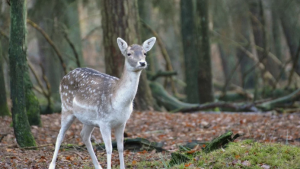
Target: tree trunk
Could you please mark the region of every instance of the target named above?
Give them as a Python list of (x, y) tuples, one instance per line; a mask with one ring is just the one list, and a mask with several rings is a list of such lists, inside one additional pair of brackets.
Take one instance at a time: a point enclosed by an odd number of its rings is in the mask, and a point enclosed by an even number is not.
[[(299, 13), (298, 6), (299, 6), (297, 2), (291, 1), (285, 2), (287, 1), (279, 1), (281, 6), (283, 6), (282, 8), (288, 9), (289, 10), (285, 10), (281, 13), (280, 14), (280, 19), (284, 34), (290, 51), (289, 51), (292, 58), (295, 59), (296, 57), (297, 50), (300, 44), (300, 35), (299, 31), (300, 27), (298, 19)], [(300, 60), (297, 61), (298, 66), (296, 67), (295, 71), (300, 77)]]
[[(124, 57), (119, 50), (116, 41), (117, 37), (120, 37), (130, 43), (135, 43), (140, 42), (139, 31), (138, 13), (137, 2), (134, 0), (123, 0), (125, 1), (113, 0), (108, 1), (104, 0), (101, 0), (100, 6), (101, 12), (102, 17), (103, 39), (105, 54), (105, 59), (106, 73), (118, 77), (120, 77), (123, 70), (124, 61)], [(143, 71), (140, 78), (140, 81), (135, 101), (135, 108), (139, 110), (147, 110), (152, 109), (153, 105), (153, 101), (151, 93), (149, 86), (147, 82), (146, 71)]]
[(275, 77), (277, 77), (279, 73), (279, 67), (276, 67), (274, 61), (268, 57), (268, 54), (270, 46), (268, 40), (268, 38), (266, 30), (266, 25), (264, 13), (263, 5), (261, 0), (251, 0), (247, 2), (249, 3), (250, 16), (250, 19), (252, 26), (253, 33), (254, 37), (255, 45), (260, 47), (264, 50), (256, 50), (258, 55), (258, 58), (269, 72)]
[[(243, 14), (233, 16), (234, 18), (234, 23), (239, 23), (241, 24), (235, 26), (235, 31), (234, 29), (236, 41), (245, 45), (244, 48), (249, 51), (251, 51), (251, 47), (250, 32), (251, 32), (250, 27), (251, 27), (249, 18), (247, 12), (241, 13)], [(240, 63), (241, 76), (242, 80), (242, 84), (243, 88), (252, 88), (254, 87), (254, 83), (255, 71), (253, 71), (249, 73), (247, 73), (253, 66), (254, 65), (253, 60), (246, 56), (245, 52), (238, 47), (236, 47), (236, 55)]]
[(33, 85), (31, 80), (30, 79), (28, 66), (26, 62), (27, 62), (25, 57), (25, 63), (24, 80), (25, 102), (26, 100), (26, 109), (28, 120), (30, 125), (35, 125), (40, 126), (42, 125), (40, 115), (41, 110), (40, 109), (40, 105), (38, 100), (34, 92), (33, 91)]
[(282, 55), (281, 35), (280, 15), (277, 11), (281, 9), (278, 9), (278, 2), (273, 1), (269, 2), (271, 3), (272, 21), (272, 29), (273, 47), (271, 49), (272, 51), (279, 60), (283, 61), (284, 59)]
[(181, 11), (181, 29), (183, 48), (184, 53), (185, 75), (185, 80), (186, 84), (185, 91), (187, 98), (187, 102), (192, 103), (199, 103), (198, 81), (196, 77), (197, 77), (198, 71), (198, 58), (197, 54), (196, 27), (193, 6), (193, 1), (191, 0), (182, 0), (180, 1)]
[(0, 40), (0, 116), (6, 116), (10, 115), (10, 112), (8, 108), (7, 101), (6, 93), (5, 82), (3, 68), (3, 63), (4, 53), (2, 49), (2, 44)]
[[(4, 70), (3, 66), (4, 64), (4, 57), (8, 55), (8, 38), (2, 37), (0, 34), (0, 116), (5, 116), (10, 115), (10, 111), (7, 104), (7, 99), (5, 83)], [(0, 3), (0, 9), (1, 7), (2, 11), (0, 11), (0, 23), (1, 31), (5, 31), (7, 29), (8, 31), (9, 25), (8, 26), (9, 20), (9, 7), (6, 3), (2, 2), (4, 3)]]
[(13, 126), (16, 139), (20, 147), (25, 147), (36, 146), (36, 143), (32, 134), (31, 135), (30, 126), (27, 118), (26, 109), (25, 86), (24, 78), (26, 70), (26, 24), (26, 0), (11, 0), (11, 21), (9, 53), (10, 61), (10, 66), (11, 88), (11, 97), (13, 106), (12, 108), (12, 112)]
[(198, 0), (197, 3), (197, 12), (199, 25), (198, 32), (200, 36), (200, 38), (198, 44), (200, 50), (198, 51), (197, 51), (199, 55), (199, 61), (198, 80), (198, 88), (200, 103), (211, 102), (214, 100), (213, 93), (212, 75), (211, 64), (210, 50), (209, 29), (208, 7), (208, 0)]

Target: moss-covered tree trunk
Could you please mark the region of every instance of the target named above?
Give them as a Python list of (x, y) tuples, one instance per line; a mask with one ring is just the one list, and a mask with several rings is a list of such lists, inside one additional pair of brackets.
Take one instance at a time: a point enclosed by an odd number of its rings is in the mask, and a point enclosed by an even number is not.
[(11, 0), (11, 19), (9, 52), (10, 66), (11, 88), (11, 97), (13, 106), (12, 109), (12, 115), (14, 132), (18, 145), (22, 147), (36, 146), (36, 143), (32, 134), (30, 130), (30, 126), (27, 118), (26, 109), (25, 86), (24, 78), (26, 70), (26, 52), (27, 48), (26, 43), (26, 0)]
[(194, 18), (193, 1), (191, 0), (182, 0), (180, 1), (181, 11), (181, 31), (183, 47), (184, 54), (185, 76), (185, 80), (186, 84), (185, 91), (187, 98), (187, 102), (192, 103), (199, 103), (198, 81), (196, 77), (197, 77), (198, 71), (198, 64), (197, 45), (196, 30), (196, 26)]
[(10, 115), (10, 112), (8, 108), (7, 101), (6, 91), (5, 84), (4, 74), (2, 64), (3, 66), (3, 61), (4, 53), (2, 49), (1, 42), (0, 40), (0, 116), (6, 116)]
[[(108, 1), (106, 0), (101, 0), (99, 4), (101, 9), (103, 34), (104, 35), (103, 39), (105, 54), (105, 59), (106, 73), (118, 77), (120, 77), (123, 70), (124, 61), (124, 57), (119, 50), (116, 41), (117, 37), (120, 37), (127, 41), (129, 44), (136, 43), (141, 43), (139, 35), (139, 28), (138, 15), (137, 2), (134, 0), (123, 0), (125, 1), (113, 0)], [(142, 110), (147, 110), (152, 109), (153, 105), (153, 101), (151, 93), (149, 86), (147, 82), (146, 71), (143, 71), (140, 78), (140, 81), (135, 101), (135, 109)]]
[(198, 29), (198, 33), (200, 37), (199, 36), (198, 42), (199, 50), (197, 51), (199, 56), (198, 55), (199, 60), (198, 81), (198, 87), (199, 97), (200, 103), (210, 102), (214, 101), (213, 92), (212, 75), (211, 64), (210, 47), (209, 32), (208, 1), (209, 0), (197, 0), (197, 5)]
[(25, 99), (26, 103), (26, 109), (28, 120), (30, 125), (34, 125), (41, 126), (40, 109), (40, 105), (38, 100), (34, 92), (33, 91), (33, 85), (29, 75), (29, 71), (28, 66), (25, 59), (25, 63), (24, 82)]

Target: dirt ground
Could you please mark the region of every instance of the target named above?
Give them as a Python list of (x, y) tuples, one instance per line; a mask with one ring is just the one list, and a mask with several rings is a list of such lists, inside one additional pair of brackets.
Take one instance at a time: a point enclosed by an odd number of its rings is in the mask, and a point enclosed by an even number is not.
[[(229, 130), (242, 135), (239, 139), (253, 139), (260, 142), (280, 142), (287, 144), (300, 145), (300, 113), (288, 114), (277, 114), (270, 112), (258, 114), (244, 113), (225, 113), (203, 112), (186, 114), (178, 113), (174, 114), (165, 112), (134, 112), (127, 124), (125, 131), (128, 138), (135, 138), (139, 137), (147, 139), (152, 142), (159, 142), (164, 144), (163, 148), (172, 152), (177, 150), (179, 145), (185, 144), (194, 140), (201, 141), (208, 141), (220, 135)], [(0, 168), (47, 168), (51, 160), (57, 135), (60, 128), (60, 114), (53, 114), (49, 115), (42, 115), (43, 127), (32, 126), (31, 130), (39, 147), (37, 150), (29, 150), (18, 148), (11, 125), (11, 117), (0, 117)], [(57, 162), (57, 168), (82, 168), (93, 167), (89, 154), (85, 149), (79, 150), (76, 147), (67, 149), (61, 148)], [(162, 160), (162, 157), (169, 158), (170, 154), (169, 152), (158, 153), (154, 151), (149, 152), (141, 151), (132, 152), (130, 151), (125, 151), (125, 163), (130, 164), (143, 161), (157, 161)], [(82, 124), (76, 120), (67, 132), (63, 144), (69, 144), (82, 145), (80, 134)], [(105, 167), (106, 157), (104, 150), (99, 150), (95, 152), (103, 168)], [(99, 130), (96, 128), (93, 133), (92, 141), (98, 143), (102, 142)], [(112, 158), (112, 165), (116, 167), (119, 163), (118, 158), (118, 153), (114, 150)]]

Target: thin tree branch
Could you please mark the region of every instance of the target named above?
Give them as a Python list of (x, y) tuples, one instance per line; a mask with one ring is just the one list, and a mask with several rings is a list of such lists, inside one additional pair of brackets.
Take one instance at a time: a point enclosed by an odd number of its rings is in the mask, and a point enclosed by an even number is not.
[[(170, 58), (166, 49), (160, 37), (156, 31), (155, 31), (147, 24), (141, 19), (140, 20), (144, 27), (148, 29), (148, 30), (152, 32), (153, 35), (157, 38), (157, 42), (161, 50), (163, 56), (166, 62), (166, 70), (169, 71), (173, 71), (173, 69)], [(173, 93), (176, 93), (176, 91), (173, 79), (171, 78), (170, 77), (172, 89)]]
[(98, 26), (94, 28), (88, 33), (87, 34), (83, 39), (82, 37), (82, 41), (84, 41), (88, 39), (96, 30), (101, 28), (101, 26)]
[(27, 18), (27, 23), (31, 25), (31, 26), (37, 30), (43, 35), (46, 40), (54, 50), (57, 55), (59, 59), (65, 75), (66, 73), (67, 75), (67, 70), (66, 65), (63, 60), (63, 56), (62, 55), (55, 44), (54, 43), (50, 38), (46, 32), (35, 23), (32, 21), (28, 19)]
[(34, 89), (47, 97), (48, 93), (45, 91), (43, 86), (42, 83), (38, 77), (38, 76), (31, 63), (29, 62), (27, 62), (29, 67), (37, 82), (39, 87), (40, 87), (40, 90), (34, 86)]
[(71, 48), (73, 52), (76, 59), (76, 61), (77, 67), (81, 67), (81, 66), (78, 53), (76, 50), (75, 46), (74, 45), (71, 41), (69, 37), (68, 36), (67, 32), (65, 30), (64, 32), (64, 36)]

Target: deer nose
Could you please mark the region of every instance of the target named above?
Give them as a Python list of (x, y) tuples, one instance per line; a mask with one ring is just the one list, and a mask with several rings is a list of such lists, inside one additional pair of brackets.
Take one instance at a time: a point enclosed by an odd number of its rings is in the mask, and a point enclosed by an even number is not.
[(146, 62), (139, 62), (140, 66), (142, 67), (146, 66)]

